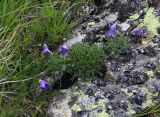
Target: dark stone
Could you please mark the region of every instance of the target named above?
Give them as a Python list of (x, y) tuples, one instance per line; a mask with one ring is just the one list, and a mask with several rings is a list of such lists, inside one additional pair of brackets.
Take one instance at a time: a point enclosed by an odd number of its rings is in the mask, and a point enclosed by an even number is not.
[(111, 5), (111, 12), (116, 12), (120, 9), (121, 5), (121, 1), (117, 0), (113, 0), (113, 3)]
[(94, 95), (93, 89), (89, 88), (88, 88), (86, 92), (87, 95), (92, 96)]
[(146, 99), (146, 95), (142, 93), (138, 90), (134, 90), (136, 91), (132, 93), (135, 95), (131, 97), (130, 100), (130, 101), (133, 105), (134, 103), (138, 105), (142, 105), (143, 101), (144, 103)]
[(154, 15), (158, 17), (159, 15), (160, 17), (160, 6), (159, 8), (155, 9), (153, 13)]
[(83, 110), (85, 111), (78, 111), (77, 113), (77, 117), (81, 117), (86, 116), (84, 117), (89, 117), (89, 111)]
[(99, 95), (95, 97), (95, 101), (98, 102), (100, 100), (98, 99), (102, 99), (103, 98)]
[(73, 79), (75, 80), (70, 79), (72, 78), (72, 75), (69, 73), (65, 73), (64, 75), (55, 82), (52, 88), (53, 90), (56, 89), (66, 89), (72, 86), (78, 79), (78, 78)]
[(72, 101), (68, 102), (68, 104), (71, 108), (75, 103), (76, 101), (77, 103), (78, 97), (76, 96), (73, 97), (72, 95), (71, 100)]
[(140, 107), (134, 107), (133, 110), (135, 110), (136, 113), (141, 113), (143, 109)]
[(91, 82), (99, 87), (101, 86), (105, 87), (106, 85), (106, 81), (102, 79), (94, 79), (92, 80), (91, 81)]
[(135, 96), (134, 98), (134, 102), (138, 105), (142, 105), (143, 101), (141, 97)]
[(160, 72), (158, 71), (157, 70), (155, 74), (158, 79), (160, 79)]
[(127, 111), (128, 106), (126, 102), (127, 101), (122, 100), (120, 101), (119, 102), (119, 107), (122, 108)]
[(82, 25), (81, 28), (83, 30), (87, 29), (86, 28), (86, 26)]
[(96, 6), (100, 6), (102, 2), (102, 0), (94, 0), (94, 2)]
[(157, 33), (160, 34), (160, 27), (157, 28)]
[(93, 31), (87, 32), (86, 36), (87, 35), (84, 41), (87, 42), (91, 43), (96, 42), (96, 38), (97, 32), (96, 30), (91, 30)]
[[(122, 22), (123, 22), (127, 19), (133, 14), (136, 9), (134, 5), (130, 5), (132, 4), (130, 3), (126, 4), (122, 4), (119, 10), (118, 17), (118, 19)], [(132, 3), (134, 4), (133, 1)]]
[(159, 2), (159, 0), (148, 0), (149, 7), (157, 7)]
[(113, 100), (115, 97), (113, 93), (111, 92), (107, 92), (103, 95), (110, 100)]
[(159, 43), (160, 41), (160, 35), (156, 36), (153, 37), (153, 42), (155, 43)]
[(109, 102), (111, 103), (107, 103), (106, 106), (106, 111), (113, 110), (117, 108), (117, 107), (114, 102)]
[(146, 77), (145, 73), (136, 71), (132, 73), (128, 71), (125, 71), (124, 74), (124, 76), (120, 75), (118, 76), (117, 83), (120, 83), (128, 85), (137, 85), (140, 84), (138, 85), (143, 84), (147, 81), (147, 75)]
[(100, 18), (96, 17), (97, 18), (94, 18), (95, 23), (96, 23), (100, 22)]
[(98, 109), (97, 112), (100, 113), (104, 110), (102, 109)]
[(145, 66), (145, 68), (149, 69), (150, 70), (155, 70), (156, 69), (156, 65), (157, 64), (148, 62)]
[(150, 46), (146, 46), (148, 47), (138, 49), (138, 52), (141, 54), (147, 55), (153, 57), (154, 55), (155, 57), (157, 53), (155, 52), (157, 51), (153, 50), (155, 49)]

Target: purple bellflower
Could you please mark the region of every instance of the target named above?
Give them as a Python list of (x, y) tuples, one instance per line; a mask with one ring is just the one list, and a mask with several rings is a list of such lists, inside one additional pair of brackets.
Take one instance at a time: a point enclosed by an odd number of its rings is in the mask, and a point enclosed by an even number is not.
[(48, 83), (44, 80), (40, 80), (39, 85), (39, 86), (42, 91), (46, 91), (47, 90), (50, 88), (50, 84)]
[(115, 37), (117, 33), (117, 22), (115, 22), (115, 23), (111, 25), (110, 29), (108, 30), (107, 35), (109, 37)]
[(47, 45), (44, 43), (43, 48), (42, 54), (43, 52), (43, 54), (46, 53), (50, 53), (51, 54), (52, 53), (49, 49)]
[(134, 35), (139, 37), (143, 36), (143, 29), (141, 28), (139, 28), (134, 31)]
[(64, 56), (68, 56), (69, 52), (69, 49), (65, 43), (63, 46), (60, 46), (59, 51), (61, 56), (66, 57)]

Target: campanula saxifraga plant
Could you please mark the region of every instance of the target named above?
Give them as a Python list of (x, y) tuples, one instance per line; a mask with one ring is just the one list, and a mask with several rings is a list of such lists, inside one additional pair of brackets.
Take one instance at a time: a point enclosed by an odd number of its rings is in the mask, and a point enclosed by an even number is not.
[(91, 45), (84, 43), (86, 44), (79, 44), (73, 45), (71, 49), (69, 59), (70, 57), (70, 63), (71, 65), (69, 69), (71, 74), (72, 73), (73, 74), (73, 78), (81, 78), (83, 80), (88, 80), (94, 77), (91, 76), (95, 76), (95, 75), (101, 68), (103, 64), (104, 58), (104, 53), (102, 49), (103, 48), (98, 47), (95, 45), (89, 46)]
[(118, 36), (115, 38), (114, 39), (110, 38), (108, 39), (104, 46), (104, 50), (106, 54), (113, 55), (117, 54), (124, 50), (129, 49), (130, 49), (130, 45), (129, 45), (127, 37), (125, 37), (121, 35), (119, 36)]

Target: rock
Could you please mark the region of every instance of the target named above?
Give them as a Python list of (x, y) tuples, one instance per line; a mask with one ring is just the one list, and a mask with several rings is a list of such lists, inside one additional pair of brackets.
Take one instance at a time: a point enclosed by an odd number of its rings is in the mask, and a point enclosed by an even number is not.
[(157, 33), (160, 34), (160, 27), (157, 28)]
[(146, 55), (151, 56), (151, 57), (156, 56), (156, 52), (153, 47), (149, 46), (146, 46), (148, 47), (138, 49), (139, 53), (142, 54)]
[(97, 111), (93, 111), (91, 112), (89, 117), (97, 117), (98, 114)]
[(150, 7), (153, 7), (158, 6), (159, 2), (158, 0), (148, 0), (148, 3)]
[(136, 71), (132, 73), (130, 72), (124, 72), (124, 76), (119, 75), (117, 81), (118, 82), (120, 82), (124, 84), (129, 85), (144, 84), (147, 80), (147, 76), (146, 78), (145, 73), (137, 71)]
[(155, 9), (154, 10), (153, 14), (157, 17), (159, 17), (160, 15), (160, 7)]
[(104, 87), (106, 86), (106, 84), (105, 80), (101, 79), (93, 79), (91, 82), (99, 87), (101, 86)]
[(78, 112), (77, 113), (77, 117), (89, 117), (89, 111), (80, 111)]
[(126, 31), (130, 28), (130, 24), (125, 23), (121, 23), (123, 24), (120, 24), (121, 30), (125, 32)]
[(156, 64), (151, 62), (149, 62), (145, 65), (145, 69), (146, 68), (149, 70), (155, 70), (156, 68)]
[(155, 43), (159, 43), (160, 41), (160, 35), (156, 36), (153, 37), (153, 42)]
[(156, 69), (155, 74), (158, 79), (160, 79), (160, 67), (159, 65)]
[(146, 99), (146, 95), (139, 91), (139, 90), (135, 90), (137, 91), (133, 92), (134, 95), (131, 97), (130, 101), (133, 105), (134, 103), (138, 105), (142, 105), (142, 104), (145, 100)]
[(55, 99), (55, 100), (51, 105), (49, 108), (48, 113), (50, 117), (72, 117), (72, 112), (68, 104), (68, 100), (65, 99), (61, 97), (57, 97), (57, 99)]
[(110, 100), (113, 100), (115, 96), (114, 95), (112, 92), (107, 92), (103, 95)]
[(125, 4), (122, 4), (119, 10), (118, 19), (122, 22), (123, 22), (133, 14), (136, 9), (136, 7), (134, 3), (135, 2), (131, 2), (134, 4), (129, 3)]
[(86, 92), (87, 95), (92, 96), (94, 95), (93, 89), (92, 88), (88, 88)]
[(102, 2), (102, 0), (94, 0), (94, 2), (96, 6), (100, 6)]

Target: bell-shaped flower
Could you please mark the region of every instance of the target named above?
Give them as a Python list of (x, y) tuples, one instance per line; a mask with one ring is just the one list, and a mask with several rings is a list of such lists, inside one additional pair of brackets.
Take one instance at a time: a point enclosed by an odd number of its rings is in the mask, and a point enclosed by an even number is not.
[(61, 46), (60, 45), (59, 51), (60, 55), (64, 57), (69, 55), (69, 49), (67, 45), (65, 44)]
[(113, 23), (110, 27), (110, 28), (107, 33), (107, 35), (106, 33), (107, 37), (115, 37), (117, 34), (117, 22)]
[(39, 85), (39, 86), (42, 91), (46, 91), (47, 90), (50, 88), (50, 84), (48, 83), (44, 80), (40, 80)]
[(49, 49), (47, 45), (44, 43), (43, 48), (42, 54), (43, 52), (43, 54), (47, 53), (51, 54), (52, 53)]
[(141, 28), (139, 28), (134, 31), (134, 35), (139, 37), (143, 36), (143, 29)]

